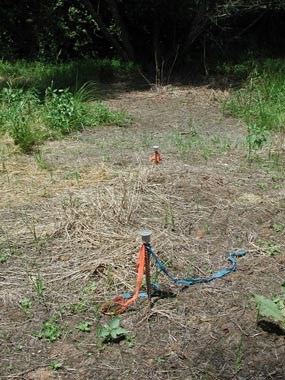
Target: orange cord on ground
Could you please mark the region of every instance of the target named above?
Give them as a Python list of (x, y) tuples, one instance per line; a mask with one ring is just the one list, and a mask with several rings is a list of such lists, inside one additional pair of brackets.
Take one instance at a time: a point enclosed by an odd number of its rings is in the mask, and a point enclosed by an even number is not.
[(155, 151), (154, 156), (153, 154), (150, 158), (150, 161), (152, 161), (157, 164), (159, 164), (161, 162), (162, 158), (159, 152), (157, 151)]
[[(136, 301), (139, 295), (140, 290), (141, 290), (144, 272), (145, 266), (146, 254), (147, 254), (145, 245), (143, 243), (140, 248), (140, 250), (137, 265), (137, 276), (136, 289), (134, 295), (130, 299), (126, 301), (123, 297), (119, 296), (114, 298), (113, 300), (106, 303), (105, 303), (101, 309), (102, 313), (106, 314), (107, 315), (116, 315), (121, 313), (131, 304)], [(119, 305), (119, 307), (116, 307), (114, 311), (112, 311), (112, 310), (115, 305)]]

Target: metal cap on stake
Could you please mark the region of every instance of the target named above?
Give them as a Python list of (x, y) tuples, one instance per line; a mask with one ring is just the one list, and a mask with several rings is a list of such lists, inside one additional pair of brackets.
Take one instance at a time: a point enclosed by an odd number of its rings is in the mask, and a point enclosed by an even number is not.
[(157, 145), (153, 145), (154, 153), (150, 158), (150, 160), (154, 162), (155, 164), (159, 164), (161, 160), (161, 158), (159, 150), (159, 146)]
[(150, 242), (152, 231), (148, 230), (141, 230), (139, 233), (142, 239), (142, 242), (148, 244), (146, 243), (150, 243)]

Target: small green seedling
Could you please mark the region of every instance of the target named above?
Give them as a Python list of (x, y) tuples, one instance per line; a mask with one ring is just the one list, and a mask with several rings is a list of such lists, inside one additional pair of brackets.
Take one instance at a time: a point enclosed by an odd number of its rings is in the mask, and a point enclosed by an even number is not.
[(273, 230), (277, 233), (279, 233), (283, 231), (283, 227), (282, 225), (278, 223), (274, 223), (273, 226)]
[(56, 360), (52, 360), (50, 363), (50, 367), (54, 370), (56, 371), (62, 367), (62, 363), (60, 363), (60, 362)]
[(25, 297), (25, 299), (24, 297), (20, 304), (22, 309), (30, 309), (32, 306), (32, 302), (29, 298)]
[(44, 285), (43, 279), (39, 271), (34, 279), (33, 277), (32, 280), (32, 284), (35, 292), (38, 299), (41, 299), (43, 297), (44, 291), (46, 288), (45, 283)]
[(258, 244), (260, 244), (260, 245), (265, 252), (266, 252), (267, 256), (273, 256), (281, 254), (281, 246), (277, 244), (273, 241), (269, 240), (258, 240)]
[(0, 263), (3, 264), (7, 262), (8, 260), (8, 255), (3, 253), (1, 253), (0, 256)]
[(91, 324), (88, 322), (81, 322), (80, 324), (76, 326), (76, 329), (82, 332), (90, 332), (90, 328)]
[(79, 172), (75, 170), (76, 171), (70, 172), (65, 174), (65, 179), (69, 180), (73, 180), (73, 178), (76, 182), (78, 187), (79, 185), (79, 181), (81, 178), (81, 176)]
[(128, 344), (128, 348), (133, 348), (134, 346), (134, 340), (136, 336), (134, 333), (130, 333), (132, 334), (128, 334), (126, 337), (126, 339), (128, 343), (127, 346)]
[(69, 311), (73, 314), (75, 314), (83, 312), (87, 310), (88, 308), (88, 302), (86, 298), (84, 298), (77, 303), (71, 304), (69, 307)]
[(48, 340), (52, 342), (56, 341), (60, 336), (61, 334), (61, 330), (57, 325), (57, 318), (54, 316), (52, 316), (49, 321), (44, 322), (43, 321), (41, 330), (36, 332), (35, 335), (38, 339), (44, 339)]
[(9, 362), (7, 366), (7, 368), (9, 371), (13, 370), (13, 366), (12, 362)]
[(238, 346), (236, 350), (236, 362), (235, 364), (236, 372), (239, 372), (242, 367), (243, 355), (244, 357), (243, 348), (243, 342), (242, 337), (239, 342)]
[(101, 339), (102, 337), (105, 342), (113, 342), (117, 340), (123, 339), (127, 336), (128, 331), (120, 326), (120, 319), (119, 317), (115, 317), (109, 322), (111, 323), (106, 323), (104, 326), (100, 328), (98, 335)]

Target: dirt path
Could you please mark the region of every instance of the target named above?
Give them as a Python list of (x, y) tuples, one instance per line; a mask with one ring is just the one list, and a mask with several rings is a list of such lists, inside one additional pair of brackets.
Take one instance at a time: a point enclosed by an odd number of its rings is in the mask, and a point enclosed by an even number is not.
[[(0, 361), (0, 379), (125, 379), (183, 379), (191, 380), (238, 379), (285, 379), (285, 337), (263, 331), (256, 323), (256, 312), (252, 296), (259, 293), (269, 298), (278, 293), (285, 274), (284, 232), (285, 222), (284, 161), (255, 160), (250, 166), (246, 158), (245, 129), (238, 120), (227, 118), (221, 112), (220, 99), (227, 94), (206, 88), (170, 87), (160, 93), (148, 91), (121, 92), (107, 101), (109, 106), (126, 111), (133, 121), (129, 126), (119, 128), (111, 126), (97, 130), (87, 130), (62, 141), (47, 143), (36, 156), (17, 155), (8, 139), (1, 144), (0, 198)], [(111, 319), (100, 313), (100, 306), (112, 295), (134, 290), (136, 273), (136, 258), (140, 242), (138, 231), (145, 227), (153, 231), (153, 247), (176, 276), (196, 277), (207, 276), (228, 265), (226, 252), (238, 248), (250, 250), (246, 256), (238, 259), (238, 270), (223, 279), (182, 289), (172, 284), (152, 267), (151, 271), (163, 290), (176, 297), (156, 298), (150, 312), (146, 300), (141, 300), (121, 315), (121, 325), (129, 331), (128, 338), (117, 343), (103, 344), (97, 335), (100, 326)], [(161, 165), (154, 165), (148, 160), (154, 144), (159, 144), (163, 158)]]

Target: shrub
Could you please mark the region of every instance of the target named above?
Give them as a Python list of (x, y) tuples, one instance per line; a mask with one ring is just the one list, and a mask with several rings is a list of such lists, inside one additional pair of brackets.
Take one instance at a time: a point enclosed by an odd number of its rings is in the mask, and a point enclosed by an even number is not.
[(37, 118), (37, 112), (39, 105), (39, 100), (36, 93), (32, 91), (25, 92), (21, 89), (13, 89), (9, 87), (3, 89), (0, 95), (1, 104), (0, 105), (1, 117), (0, 122), (2, 133), (8, 132), (14, 140), (15, 144), (20, 146), (21, 149), (25, 152), (30, 151), (35, 143), (40, 139), (40, 135), (39, 130), (34, 129), (33, 126)]
[(225, 105), (225, 110), (245, 121), (248, 131), (248, 135), (247, 139), (249, 151), (263, 146), (266, 142), (272, 133), (284, 132), (285, 114), (285, 69), (284, 60), (280, 60), (267, 59), (256, 63), (247, 78), (244, 87), (232, 93)]
[(44, 99), (41, 99), (37, 91), (33, 90), (24, 91), (23, 89), (12, 88), (11, 86), (4, 88), (0, 91), (0, 133), (8, 133), (23, 152), (28, 152), (32, 150), (35, 144), (39, 143), (46, 139), (50, 139), (59, 138), (74, 131), (80, 130), (85, 127), (96, 126), (100, 126), (108, 124), (124, 125), (126, 117), (123, 113), (110, 110), (101, 102), (91, 102), (96, 95), (93, 90), (93, 85), (86, 84), (74, 94), (68, 89), (52, 89), (50, 86), (46, 91)]
[(59, 135), (63, 135), (71, 132), (75, 130), (80, 130), (83, 126), (82, 121), (82, 117), (84, 113), (84, 107), (82, 103), (77, 102), (71, 92), (67, 89), (60, 90), (48, 88), (46, 92), (44, 107), (45, 112), (44, 117), (47, 125), (51, 130), (55, 132), (55, 136)]

